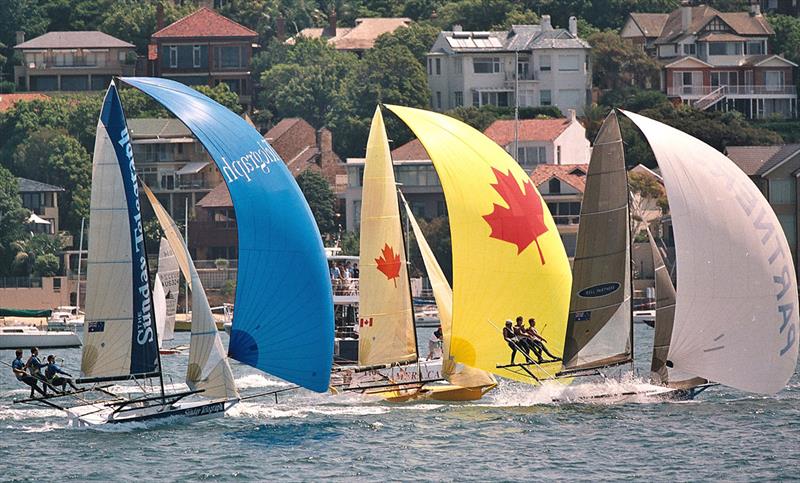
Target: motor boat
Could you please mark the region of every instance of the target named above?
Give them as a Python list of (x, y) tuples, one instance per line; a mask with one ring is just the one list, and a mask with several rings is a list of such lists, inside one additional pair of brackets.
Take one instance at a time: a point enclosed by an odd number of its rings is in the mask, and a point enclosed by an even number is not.
[(81, 347), (81, 340), (75, 331), (44, 331), (32, 326), (6, 326), (0, 328), (0, 349), (12, 349), (36, 347), (41, 348), (60, 348)]

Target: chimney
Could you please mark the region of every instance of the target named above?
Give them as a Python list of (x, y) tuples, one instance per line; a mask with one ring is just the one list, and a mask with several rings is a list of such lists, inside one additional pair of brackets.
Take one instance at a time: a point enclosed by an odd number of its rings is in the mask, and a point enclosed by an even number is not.
[(758, 0), (751, 0), (750, 3), (750, 16), (760, 16), (761, 14), (761, 8), (760, 4)]
[(331, 131), (323, 127), (317, 131), (316, 135), (317, 147), (321, 154), (329, 153), (333, 151), (332, 144), (332, 135)]
[(156, 7), (156, 21), (157, 25), (156, 27), (157, 31), (162, 29), (165, 27), (164, 10), (163, 4), (159, 2)]
[(452, 31), (455, 32), (459, 32), (463, 31), (463, 29), (462, 25), (458, 24), (454, 24), (452, 27)]
[(568, 111), (568, 115), (567, 117), (570, 124), (575, 122), (577, 121), (576, 110), (574, 109), (569, 109)]
[(542, 15), (541, 20), (541, 30), (544, 31), (550, 31), (552, 30), (551, 19), (550, 15)]
[(16, 31), (16, 43), (17, 45), (22, 43), (25, 42), (25, 32), (23, 31)]
[(330, 14), (328, 19), (329, 21), (329, 27), (331, 34), (329, 34), (333, 37), (337, 36), (336, 35), (337, 27), (337, 14), (335, 10), (333, 10)]
[(286, 29), (286, 19), (281, 14), (276, 20), (276, 36), (279, 41), (284, 41), (285, 37)]
[(681, 13), (681, 25), (682, 31), (687, 32), (689, 31), (692, 21), (692, 8), (690, 2), (687, 0), (683, 0), (680, 7)]
[(569, 19), (569, 33), (574, 36), (577, 37), (578, 33), (577, 26), (577, 18), (574, 16), (570, 16)]

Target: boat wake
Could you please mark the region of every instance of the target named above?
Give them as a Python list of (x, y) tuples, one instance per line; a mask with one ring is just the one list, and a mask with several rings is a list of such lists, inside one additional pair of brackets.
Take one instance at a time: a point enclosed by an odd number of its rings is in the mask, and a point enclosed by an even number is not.
[(260, 374), (249, 374), (235, 379), (236, 386), (239, 390), (255, 388), (278, 387), (287, 387), (292, 385), (284, 381), (268, 378)]
[(247, 402), (241, 402), (228, 411), (225, 415), (234, 418), (269, 419), (298, 418), (302, 419), (317, 415), (324, 416), (360, 416), (384, 414), (390, 412), (392, 408), (373, 405), (365, 406), (344, 405), (338, 404), (305, 406), (282, 404)]

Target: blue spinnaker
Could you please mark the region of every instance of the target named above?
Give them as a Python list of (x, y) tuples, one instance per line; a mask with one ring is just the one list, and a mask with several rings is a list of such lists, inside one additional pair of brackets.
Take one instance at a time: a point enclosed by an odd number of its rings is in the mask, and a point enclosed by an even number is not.
[(206, 148), (222, 174), (231, 195), (237, 219), (239, 246), (239, 264), (234, 316), (229, 347), (229, 357), (319, 393), (328, 390), (333, 356), (334, 332), (332, 292), (326, 258), (319, 231), (309, 207), (295, 180), (278, 155), (256, 130), (239, 116), (206, 96), (178, 82), (159, 78), (121, 78), (120, 80), (140, 90), (160, 103), (186, 125)]

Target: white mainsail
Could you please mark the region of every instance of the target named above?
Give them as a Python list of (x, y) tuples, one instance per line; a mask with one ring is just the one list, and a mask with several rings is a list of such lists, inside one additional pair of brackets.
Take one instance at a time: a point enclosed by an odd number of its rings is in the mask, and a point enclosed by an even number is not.
[(163, 331), (160, 326), (158, 332), (160, 340), (168, 341), (174, 339), (175, 316), (176, 314), (179, 289), (180, 275), (178, 263), (175, 254), (166, 238), (162, 237), (160, 242), (158, 268), (157, 275), (163, 285), (165, 300), (165, 317)]
[(622, 111), (643, 132), (653, 150), (664, 179), (672, 216), (678, 273), (674, 323), (666, 365), (688, 375), (700, 377), (746, 391), (772, 394), (783, 388), (795, 370), (798, 356), (798, 298), (796, 276), (790, 248), (776, 215), (758, 188), (734, 163), (714, 148), (691, 136), (664, 124), (630, 112)]
[(153, 309), (156, 327), (158, 346), (160, 350), (164, 339), (163, 337), (167, 316), (167, 303), (165, 290), (159, 274), (157, 273), (154, 278), (153, 291)]

